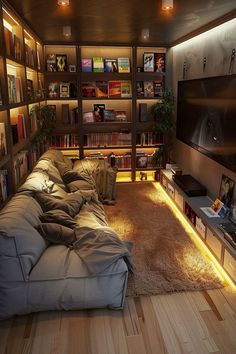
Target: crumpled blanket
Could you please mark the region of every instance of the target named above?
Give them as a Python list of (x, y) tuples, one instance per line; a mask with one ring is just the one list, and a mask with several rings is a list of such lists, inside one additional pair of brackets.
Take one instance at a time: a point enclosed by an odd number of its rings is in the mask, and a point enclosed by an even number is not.
[(120, 240), (117, 234), (111, 228), (107, 227), (103, 227), (94, 229), (87, 227), (82, 227), (78, 228), (75, 228), (74, 231), (77, 239), (73, 245), (74, 250), (86, 265), (90, 273), (93, 275), (101, 273), (114, 262), (121, 258), (123, 258), (127, 265), (128, 269), (132, 272), (134, 267), (131, 257), (132, 242), (128, 241), (124, 241)]

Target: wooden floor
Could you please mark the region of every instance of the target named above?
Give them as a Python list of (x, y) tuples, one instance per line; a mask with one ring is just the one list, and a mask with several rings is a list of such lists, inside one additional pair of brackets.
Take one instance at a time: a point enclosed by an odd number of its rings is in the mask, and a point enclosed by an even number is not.
[(61, 353), (66, 354), (74, 353), (83, 354), (158, 354), (167, 353), (171, 354), (186, 353), (202, 354), (207, 353), (225, 353), (232, 354), (236, 353), (236, 294), (227, 289), (199, 292), (177, 293), (169, 295), (162, 295), (149, 297), (127, 298), (124, 311), (98, 310), (63, 312), (47, 312), (18, 317), (0, 322), (0, 354), (18, 354), (22, 353), (53, 354)]

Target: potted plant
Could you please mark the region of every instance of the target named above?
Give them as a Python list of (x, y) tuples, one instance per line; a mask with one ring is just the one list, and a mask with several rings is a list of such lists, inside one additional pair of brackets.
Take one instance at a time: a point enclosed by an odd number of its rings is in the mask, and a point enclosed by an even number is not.
[(162, 154), (164, 157), (164, 162), (170, 162), (170, 157), (173, 140), (173, 136), (175, 125), (173, 120), (174, 106), (174, 99), (172, 91), (170, 89), (166, 89), (163, 93), (163, 97), (162, 101), (154, 104), (151, 108), (151, 112), (152, 120), (154, 121), (153, 130), (154, 137), (162, 140), (164, 144), (164, 148), (162, 150)]
[(32, 118), (34, 114), (36, 116), (37, 124), (37, 131), (33, 139), (33, 144), (42, 144), (43, 146), (47, 146), (48, 144), (49, 139), (54, 132), (55, 131), (56, 123), (55, 111), (53, 107), (48, 105), (44, 105), (42, 106), (35, 106), (31, 108), (30, 113), (30, 118)]

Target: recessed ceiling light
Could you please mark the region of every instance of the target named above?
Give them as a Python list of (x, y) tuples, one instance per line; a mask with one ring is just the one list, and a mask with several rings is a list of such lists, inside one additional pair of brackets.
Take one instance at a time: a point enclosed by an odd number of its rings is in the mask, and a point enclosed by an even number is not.
[(68, 6), (69, 4), (69, 0), (58, 0), (58, 5), (63, 6)]
[(142, 33), (141, 34), (143, 39), (146, 40), (149, 38), (149, 30), (147, 27), (146, 29), (142, 29)]
[(173, 0), (162, 0), (162, 10), (169, 10), (173, 9)]

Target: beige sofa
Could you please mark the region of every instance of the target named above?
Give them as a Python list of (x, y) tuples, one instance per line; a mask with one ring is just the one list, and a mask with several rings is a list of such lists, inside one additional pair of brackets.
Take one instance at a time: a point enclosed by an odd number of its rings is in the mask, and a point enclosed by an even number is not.
[[(35, 192), (43, 190), (60, 199), (66, 198), (69, 194), (68, 186), (64, 182), (55, 163), (65, 164), (73, 171), (80, 171), (85, 179), (80, 179), (79, 191), (74, 193), (80, 193), (86, 201), (81, 207), (80, 212), (74, 218), (78, 227), (91, 227), (95, 229), (107, 227), (103, 206), (98, 199), (98, 193), (100, 198), (108, 201), (114, 198), (115, 173), (107, 165), (107, 172), (103, 161), (102, 168), (104, 186), (99, 189), (100, 176), (96, 168), (86, 171), (87, 162), (83, 163), (78, 162), (72, 167), (71, 162), (63, 157), (62, 152), (51, 150), (44, 154), (38, 162), (34, 169), (17, 193), (0, 213), (0, 318), (3, 319), (16, 314), (26, 314), (31, 312), (49, 310), (64, 310), (105, 307), (119, 309), (123, 307), (126, 290), (128, 273), (127, 265), (123, 258), (119, 258), (103, 271), (97, 274), (91, 274), (83, 261), (74, 250), (62, 244), (49, 245), (37, 230), (43, 212), (42, 208), (33, 196)], [(76, 188), (71, 181), (72, 188)], [(104, 187), (107, 182), (108, 188)]]

